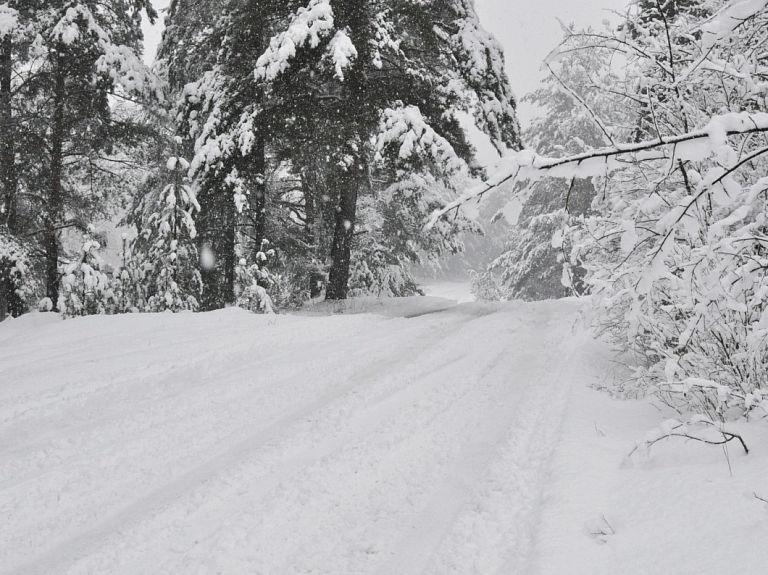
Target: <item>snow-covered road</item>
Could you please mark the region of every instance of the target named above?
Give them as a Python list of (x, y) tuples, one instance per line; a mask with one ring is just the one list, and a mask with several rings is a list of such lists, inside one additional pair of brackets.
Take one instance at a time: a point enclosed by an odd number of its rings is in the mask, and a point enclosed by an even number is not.
[(527, 574), (540, 499), (572, 379), (587, 367), (574, 360), (586, 338), (572, 335), (579, 304), (566, 301), (537, 304), (465, 304), (409, 319), (367, 313), (321, 317), (256, 316), (234, 309), (205, 314), (93, 317), (37, 326), (45, 316), (29, 316), (0, 326), (0, 572), (34, 574), (325, 574)]

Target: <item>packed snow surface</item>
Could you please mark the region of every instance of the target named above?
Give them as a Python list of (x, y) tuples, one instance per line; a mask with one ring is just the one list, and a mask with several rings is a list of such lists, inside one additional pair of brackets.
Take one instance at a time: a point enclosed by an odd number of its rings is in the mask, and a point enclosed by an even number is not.
[(748, 457), (730, 449), (731, 478), (722, 451), (657, 445), (647, 459), (626, 463), (631, 447), (665, 416), (644, 402), (618, 402), (586, 386), (604, 381), (610, 367), (605, 350), (583, 331), (579, 301), (459, 305), (436, 298), (386, 302), (367, 300), (297, 316), (257, 316), (235, 309), (203, 314), (148, 314), (59, 320), (52, 314), (34, 314), (0, 324), (0, 573), (39, 574), (392, 574), (517, 574), (764, 573), (768, 560), (768, 509), (751, 492), (768, 496), (765, 428), (756, 423), (744, 433), (753, 448)]

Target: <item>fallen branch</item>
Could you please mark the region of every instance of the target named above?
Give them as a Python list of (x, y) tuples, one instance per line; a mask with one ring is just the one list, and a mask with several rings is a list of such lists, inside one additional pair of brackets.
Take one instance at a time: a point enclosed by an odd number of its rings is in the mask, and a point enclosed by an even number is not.
[(717, 430), (723, 435), (723, 441), (715, 441), (709, 440), (684, 433), (670, 433), (645, 444), (648, 449), (657, 442), (670, 437), (679, 437), (694, 440), (713, 445), (723, 445), (735, 439), (736, 439), (741, 443), (746, 455), (749, 451), (743, 439), (740, 435), (721, 430)]

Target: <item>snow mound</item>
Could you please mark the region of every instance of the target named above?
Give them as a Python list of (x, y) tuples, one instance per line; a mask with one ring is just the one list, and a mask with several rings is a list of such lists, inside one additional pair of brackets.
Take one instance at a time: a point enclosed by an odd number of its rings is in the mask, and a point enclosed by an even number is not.
[(427, 314), (435, 313), (447, 310), (456, 306), (458, 302), (454, 300), (441, 297), (419, 296), (396, 298), (392, 298), (369, 296), (351, 298), (346, 300), (314, 302), (308, 304), (296, 314), (306, 316), (319, 316), (337, 314), (347, 315), (356, 314), (372, 314), (392, 318), (412, 318)]

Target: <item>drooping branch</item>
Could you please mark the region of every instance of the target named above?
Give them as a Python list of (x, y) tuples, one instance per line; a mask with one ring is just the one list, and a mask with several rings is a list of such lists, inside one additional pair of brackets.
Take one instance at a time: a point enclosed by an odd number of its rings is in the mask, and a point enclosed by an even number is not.
[[(528, 149), (513, 153), (503, 159), (502, 163), (506, 165), (493, 176), (454, 201), (435, 211), (430, 217), (427, 224), (428, 229), (435, 225), (439, 219), (470, 201), (475, 200), (508, 182), (525, 181), (535, 181), (544, 177), (555, 177), (566, 178), (605, 175), (621, 167), (622, 157), (636, 155), (697, 140), (709, 140), (713, 141), (725, 137), (758, 133), (768, 133), (768, 113), (740, 113), (713, 117), (711, 121), (702, 129), (678, 135), (663, 137), (641, 142), (623, 144), (592, 150), (576, 155), (560, 158), (543, 157)], [(655, 156), (635, 158), (641, 160), (660, 159)]]

